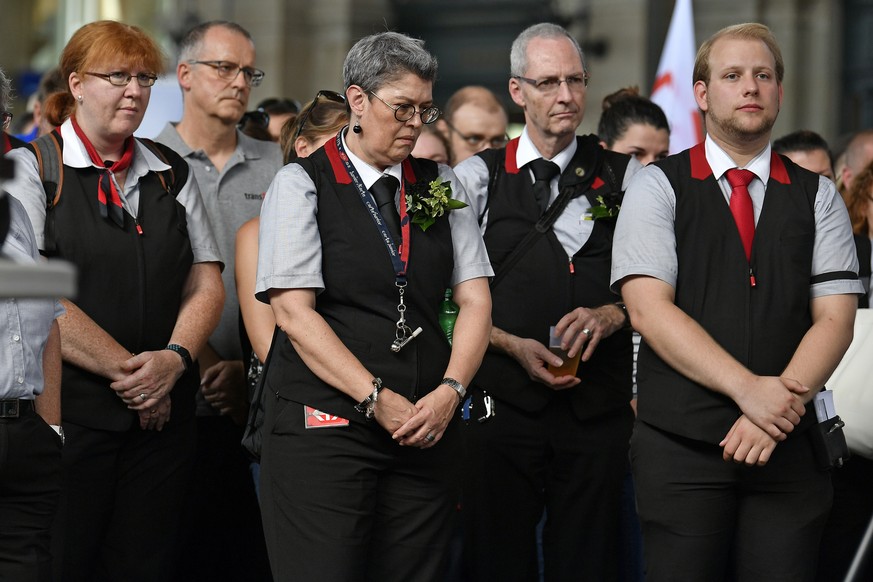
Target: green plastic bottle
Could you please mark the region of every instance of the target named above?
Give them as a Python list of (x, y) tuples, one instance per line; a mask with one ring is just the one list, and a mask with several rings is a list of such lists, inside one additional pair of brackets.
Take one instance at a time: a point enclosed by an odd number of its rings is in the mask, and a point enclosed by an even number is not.
[(439, 323), (450, 345), (452, 344), (453, 330), (459, 311), (459, 306), (451, 300), (452, 291), (450, 288), (445, 290), (444, 300), (441, 302), (439, 316)]

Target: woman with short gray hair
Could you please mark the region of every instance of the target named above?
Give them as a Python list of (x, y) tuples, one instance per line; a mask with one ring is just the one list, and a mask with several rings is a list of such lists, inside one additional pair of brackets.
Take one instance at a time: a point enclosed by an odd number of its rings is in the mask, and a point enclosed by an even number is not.
[[(275, 580), (379, 581), (440, 580), (443, 575), (455, 504), (461, 441), (458, 410), (486, 348), (490, 331), (490, 297), (487, 280), (493, 274), (468, 198), (449, 166), (410, 157), (423, 125), (435, 122), (440, 113), (431, 97), (438, 64), (418, 40), (387, 31), (364, 38), (351, 49), (344, 65), (345, 96), (322, 90), (317, 96), (346, 102), (351, 122), (317, 151), (282, 168), (267, 191), (261, 214), (256, 298), (270, 303), (278, 325), (264, 374), (267, 397), (262, 456), (261, 489), (262, 515)], [(460, 309), (450, 346), (439, 323), (439, 307), (449, 286)], [(300, 113), (300, 128), (306, 123), (307, 110)]]

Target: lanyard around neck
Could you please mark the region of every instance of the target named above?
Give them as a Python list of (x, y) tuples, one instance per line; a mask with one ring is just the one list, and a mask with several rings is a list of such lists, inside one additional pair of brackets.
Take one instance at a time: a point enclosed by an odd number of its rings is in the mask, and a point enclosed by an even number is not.
[(401, 229), (401, 242), (399, 250), (395, 244), (393, 238), (380, 212), (372, 195), (364, 185), (363, 181), (351, 162), (344, 148), (340, 130), (336, 137), (336, 145), (339, 152), (339, 156), (354, 184), (364, 205), (378, 229), (391, 259), (395, 272), (396, 283), (400, 286), (406, 284), (406, 273), (408, 265), (411, 242), (410, 223), (407, 213), (405, 194), (405, 184), (401, 169), (400, 192), (400, 206), (399, 210)]

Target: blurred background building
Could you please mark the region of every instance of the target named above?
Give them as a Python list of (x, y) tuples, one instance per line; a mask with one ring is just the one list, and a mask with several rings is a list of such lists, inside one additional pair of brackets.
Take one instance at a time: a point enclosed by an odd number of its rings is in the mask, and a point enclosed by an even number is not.
[[(437, 105), (443, 104), (449, 95), (464, 84), (483, 84), (503, 97), (516, 122), (521, 116), (507, 96), (510, 41), (528, 24), (549, 20), (566, 26), (585, 47), (592, 78), (588, 96), (588, 113), (580, 132), (594, 132), (603, 96), (623, 86), (638, 85), (644, 95), (650, 92), (675, 0), (306, 0), (3, 0), (3, 15), (0, 19), (0, 64), (13, 76), (20, 101), (15, 114), (25, 113), (27, 96), (35, 90), (40, 74), (57, 62), (59, 50), (77, 27), (97, 19), (115, 19), (144, 27), (160, 40), (174, 65), (177, 40), (189, 26), (205, 19), (236, 20), (251, 32), (257, 44), (258, 66), (268, 73), (262, 86), (253, 90), (251, 104), (268, 97), (288, 97), (305, 103), (320, 89), (342, 89), (341, 63), (349, 47), (362, 36), (390, 28), (424, 39), (440, 62), (440, 75), (434, 92)], [(698, 44), (722, 26), (747, 21), (761, 21), (772, 28), (780, 42), (786, 63), (785, 98), (774, 136), (801, 128), (816, 130), (832, 142), (848, 132), (873, 124), (873, 0), (693, 0), (695, 38)], [(172, 96), (149, 112), (166, 118), (176, 116)], [(168, 83), (170, 94), (176, 82), (171, 76)]]

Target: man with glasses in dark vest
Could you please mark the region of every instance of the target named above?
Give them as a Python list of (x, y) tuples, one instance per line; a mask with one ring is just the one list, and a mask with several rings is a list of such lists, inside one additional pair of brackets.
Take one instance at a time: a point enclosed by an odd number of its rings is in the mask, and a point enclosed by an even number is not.
[(704, 143), (646, 167), (630, 184), (616, 229), (612, 281), (627, 303), (633, 324), (643, 337), (638, 366), (638, 417), (630, 449), (643, 535), (647, 580), (750, 580), (791, 581), (813, 580), (821, 533), (831, 505), (831, 479), (824, 462), (815, 458), (816, 413), (812, 401), (851, 343), (857, 296), (862, 290), (847, 211), (832, 182), (772, 152), (769, 140), (782, 101), (784, 66), (778, 44), (768, 27), (753, 22), (724, 28), (700, 46), (694, 69), (694, 93), (708, 133)]
[[(596, 136), (575, 136), (584, 114), (588, 74), (578, 42), (560, 26), (544, 23), (525, 29), (512, 44), (509, 89), (513, 101), (524, 109), (526, 125), (521, 136), (500, 149), (483, 151), (455, 167), (476, 211), (496, 276), (492, 281), (493, 323), (490, 344), (465, 410), (468, 454), (462, 506), (470, 578), (476, 580), (538, 580), (537, 525), (546, 512), (542, 543), (546, 580), (612, 580), (617, 579), (620, 495), (632, 422), (631, 397), (632, 344), (625, 311), (608, 287), (613, 229), (624, 183), (641, 166), (630, 157), (601, 149)], [(549, 350), (550, 326), (554, 326), (565, 354), (561, 358)], [(577, 371), (561, 372), (556, 367), (582, 353)]]
[[(208, 220), (212, 225), (225, 265), (222, 275), (226, 296), (221, 320), (200, 357), (201, 385), (197, 403), (198, 445), (197, 462), (188, 519), (190, 545), (183, 549), (183, 565), (179, 579), (197, 575), (215, 580), (257, 579), (259, 571), (266, 572), (266, 555), (249, 463), (240, 444), (248, 404), (239, 332), (239, 305), (234, 278), (235, 238), (240, 225), (259, 214), (263, 194), (282, 165), (281, 150), (275, 143), (256, 140), (236, 129), (247, 108), (251, 88), (260, 85), (265, 73), (255, 67), (255, 45), (249, 33), (235, 22), (211, 21), (194, 26), (181, 40), (177, 76), (183, 95), (183, 118), (177, 123), (169, 123), (156, 139), (178, 152), (191, 165), (206, 207)], [(253, 558), (264, 564), (260, 571)]]

